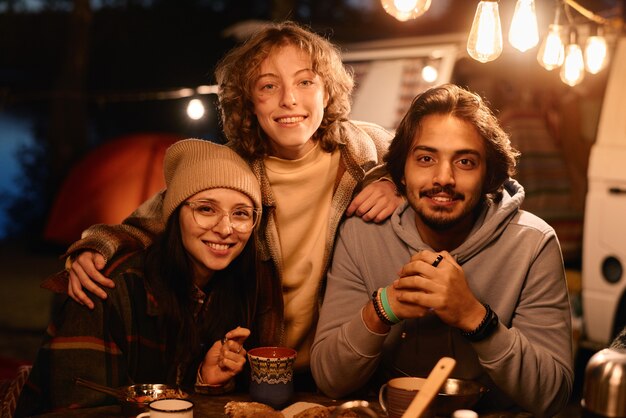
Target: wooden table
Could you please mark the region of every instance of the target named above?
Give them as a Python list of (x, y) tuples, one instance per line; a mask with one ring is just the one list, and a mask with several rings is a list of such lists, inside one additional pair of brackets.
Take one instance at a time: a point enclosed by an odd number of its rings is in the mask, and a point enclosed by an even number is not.
[[(212, 396), (193, 394), (189, 397), (194, 403), (194, 418), (223, 418), (227, 416), (224, 413), (224, 405), (230, 401), (252, 401), (247, 393), (233, 393), (220, 396)], [(90, 418), (106, 418), (123, 417), (120, 405), (107, 406), (52, 413), (41, 415), (39, 417), (54, 418), (69, 418), (73, 417)], [(321, 404), (327, 406), (337, 406), (346, 401), (352, 399), (334, 400), (318, 393), (296, 393), (293, 402), (308, 402)], [(480, 418), (531, 418), (532, 415), (525, 413), (497, 412), (480, 413)], [(581, 416), (580, 408), (573, 408), (565, 411), (556, 417), (576, 418)], [(379, 405), (377, 400), (372, 399), (368, 399), (371, 408), (381, 417), (386, 417)]]
[[(194, 418), (223, 418), (227, 416), (224, 413), (224, 405), (230, 401), (252, 401), (247, 393), (233, 393), (220, 396), (212, 396), (193, 394), (189, 397), (194, 404)], [(100, 407), (80, 409), (72, 411), (66, 411), (41, 415), (38, 417), (55, 418), (77, 417), (86, 418), (102, 418), (123, 417), (121, 407), (117, 405), (109, 405)], [(331, 399), (323, 395), (314, 393), (297, 393), (294, 397), (293, 402), (303, 401), (321, 404), (326, 406), (339, 405), (346, 400), (336, 401)], [(374, 405), (373, 402), (369, 404), (379, 415), (384, 416), (378, 404)]]

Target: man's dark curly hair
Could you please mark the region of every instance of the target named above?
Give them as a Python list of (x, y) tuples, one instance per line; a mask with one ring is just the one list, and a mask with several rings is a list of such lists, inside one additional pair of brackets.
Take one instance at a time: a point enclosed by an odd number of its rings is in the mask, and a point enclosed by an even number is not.
[(468, 122), (475, 127), (477, 131), (484, 140), (486, 151), (487, 172), (483, 192), (488, 200), (498, 202), (502, 197), (503, 184), (507, 179), (515, 174), (516, 163), (520, 153), (512, 147), (508, 134), (504, 132), (495, 116), (480, 96), (454, 84), (446, 84), (429, 89), (414, 98), (408, 111), (403, 118), (390, 145), (389, 150), (384, 159), (389, 172), (397, 188), (402, 194), (406, 196), (406, 188), (402, 181), (404, 174), (405, 164), (415, 137), (419, 132), (423, 118), (432, 114), (450, 115)]

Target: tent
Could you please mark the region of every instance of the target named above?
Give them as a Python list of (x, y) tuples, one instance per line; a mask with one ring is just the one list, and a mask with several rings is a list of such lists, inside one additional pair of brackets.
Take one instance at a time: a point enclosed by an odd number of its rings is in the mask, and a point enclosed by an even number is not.
[(143, 202), (164, 187), (163, 168), (163, 160), (166, 149), (173, 143), (183, 138), (174, 135), (154, 133), (142, 133), (120, 137), (106, 142), (90, 152), (78, 163), (73, 167), (62, 185), (51, 210), (48, 222), (44, 231), (44, 239), (59, 244), (69, 244), (79, 239), (83, 230), (96, 223), (118, 224)]

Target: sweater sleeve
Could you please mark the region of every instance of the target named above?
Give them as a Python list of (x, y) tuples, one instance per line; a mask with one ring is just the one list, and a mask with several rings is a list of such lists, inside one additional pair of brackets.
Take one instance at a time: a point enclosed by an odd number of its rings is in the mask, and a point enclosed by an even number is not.
[(328, 281), (314, 342), (311, 351), (311, 371), (318, 386), (326, 395), (335, 398), (344, 396), (359, 389), (366, 384), (377, 368), (386, 334), (375, 334), (366, 327), (361, 315), (362, 307), (368, 303), (371, 291), (364, 282), (358, 266), (351, 252), (358, 251), (349, 232), (350, 221), (342, 226), (336, 245), (332, 266), (328, 274)]
[(560, 248), (556, 236), (553, 232), (545, 235), (543, 240), (537, 245), (535, 258), (529, 268), (524, 286), (520, 295), (510, 324), (501, 324), (498, 329), (489, 339), (472, 344), (481, 364), (496, 385), (520, 406), (539, 417), (553, 416), (565, 407), (573, 387), (573, 369), (570, 309)]
[(103, 255), (106, 260), (111, 260), (114, 256), (122, 251), (131, 251), (145, 248), (153, 242), (155, 236), (164, 229), (164, 222), (162, 218), (162, 207), (165, 189), (146, 201), (119, 225), (112, 225), (100, 224), (94, 225), (84, 231), (80, 240), (72, 244), (64, 256), (72, 256), (87, 250), (95, 251)]
[(386, 129), (379, 125), (373, 123), (361, 121), (353, 121), (355, 125), (361, 129), (370, 137), (374, 144), (378, 158), (379, 163), (382, 162), (382, 159), (387, 152), (392, 139), (393, 139), (393, 134)]
[(376, 149), (377, 157), (377, 165), (366, 172), (365, 176), (360, 185), (359, 189), (381, 179), (392, 181), (391, 177), (387, 170), (386, 166), (383, 162), (383, 159), (387, 152), (393, 136), (389, 131), (378, 125), (371, 123), (359, 121), (355, 121), (354, 123), (367, 134), (372, 141)]
[[(79, 377), (111, 387), (118, 387), (127, 383), (128, 376), (124, 334), (125, 327), (114, 299), (121, 300), (117, 297), (112, 297), (106, 301), (96, 301), (94, 310), (89, 310), (68, 298), (64, 302), (54, 321), (49, 325), (42, 345), (39, 351), (31, 372), (18, 401), (16, 412), (16, 416), (27, 416), (48, 411), (89, 407), (115, 402), (106, 395), (75, 384), (74, 378)], [(125, 292), (125, 287), (118, 284), (115, 290), (118, 295)]]

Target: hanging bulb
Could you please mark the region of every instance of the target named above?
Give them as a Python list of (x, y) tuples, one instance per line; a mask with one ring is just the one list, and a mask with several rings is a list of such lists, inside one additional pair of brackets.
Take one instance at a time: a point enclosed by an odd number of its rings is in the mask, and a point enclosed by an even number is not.
[(517, 0), (514, 13), (509, 32), (509, 41), (511, 45), (520, 51), (524, 52), (534, 47), (538, 44), (539, 40), (537, 20), (534, 0)]
[(540, 65), (549, 70), (559, 67), (563, 64), (564, 58), (564, 45), (562, 37), (563, 29), (559, 22), (561, 9), (557, 3), (557, 7), (555, 11), (555, 16), (553, 24), (549, 25), (548, 32), (538, 50), (537, 59)]
[(500, 20), (497, 0), (482, 0), (478, 4), (467, 43), (467, 51), (472, 58), (483, 63), (494, 60), (499, 57), (502, 51), (502, 37)]
[(204, 116), (205, 110), (204, 105), (201, 100), (197, 99), (191, 99), (188, 103), (187, 110), (186, 108), (188, 117), (194, 120), (199, 120)]
[(429, 9), (432, 0), (381, 0), (381, 3), (385, 11), (400, 21), (406, 21), (410, 19), (414, 19), (422, 15)]
[(561, 68), (560, 77), (563, 82), (571, 86), (579, 84), (584, 78), (584, 63), (582, 50), (578, 44), (569, 44), (565, 49), (565, 54), (564, 63)]
[(555, 24), (550, 24), (548, 32), (541, 45), (538, 51), (537, 58), (540, 65), (549, 70), (559, 67), (563, 64), (564, 58), (564, 45), (561, 36), (562, 30), (562, 26)]
[(592, 74), (596, 74), (602, 70), (606, 65), (607, 61), (608, 49), (606, 40), (603, 35), (602, 28), (596, 27), (595, 33), (587, 39), (584, 53), (585, 59), (585, 67), (586, 71)]
[(439, 74), (437, 68), (430, 64), (423, 66), (421, 73), (422, 79), (428, 83), (431, 83), (437, 80)]
[(577, 32), (573, 27), (570, 31), (570, 39), (568, 44), (565, 48), (565, 53), (564, 62), (560, 72), (560, 77), (562, 81), (570, 86), (574, 86), (580, 83), (584, 78), (584, 69), (585, 71), (582, 49), (577, 43)]

